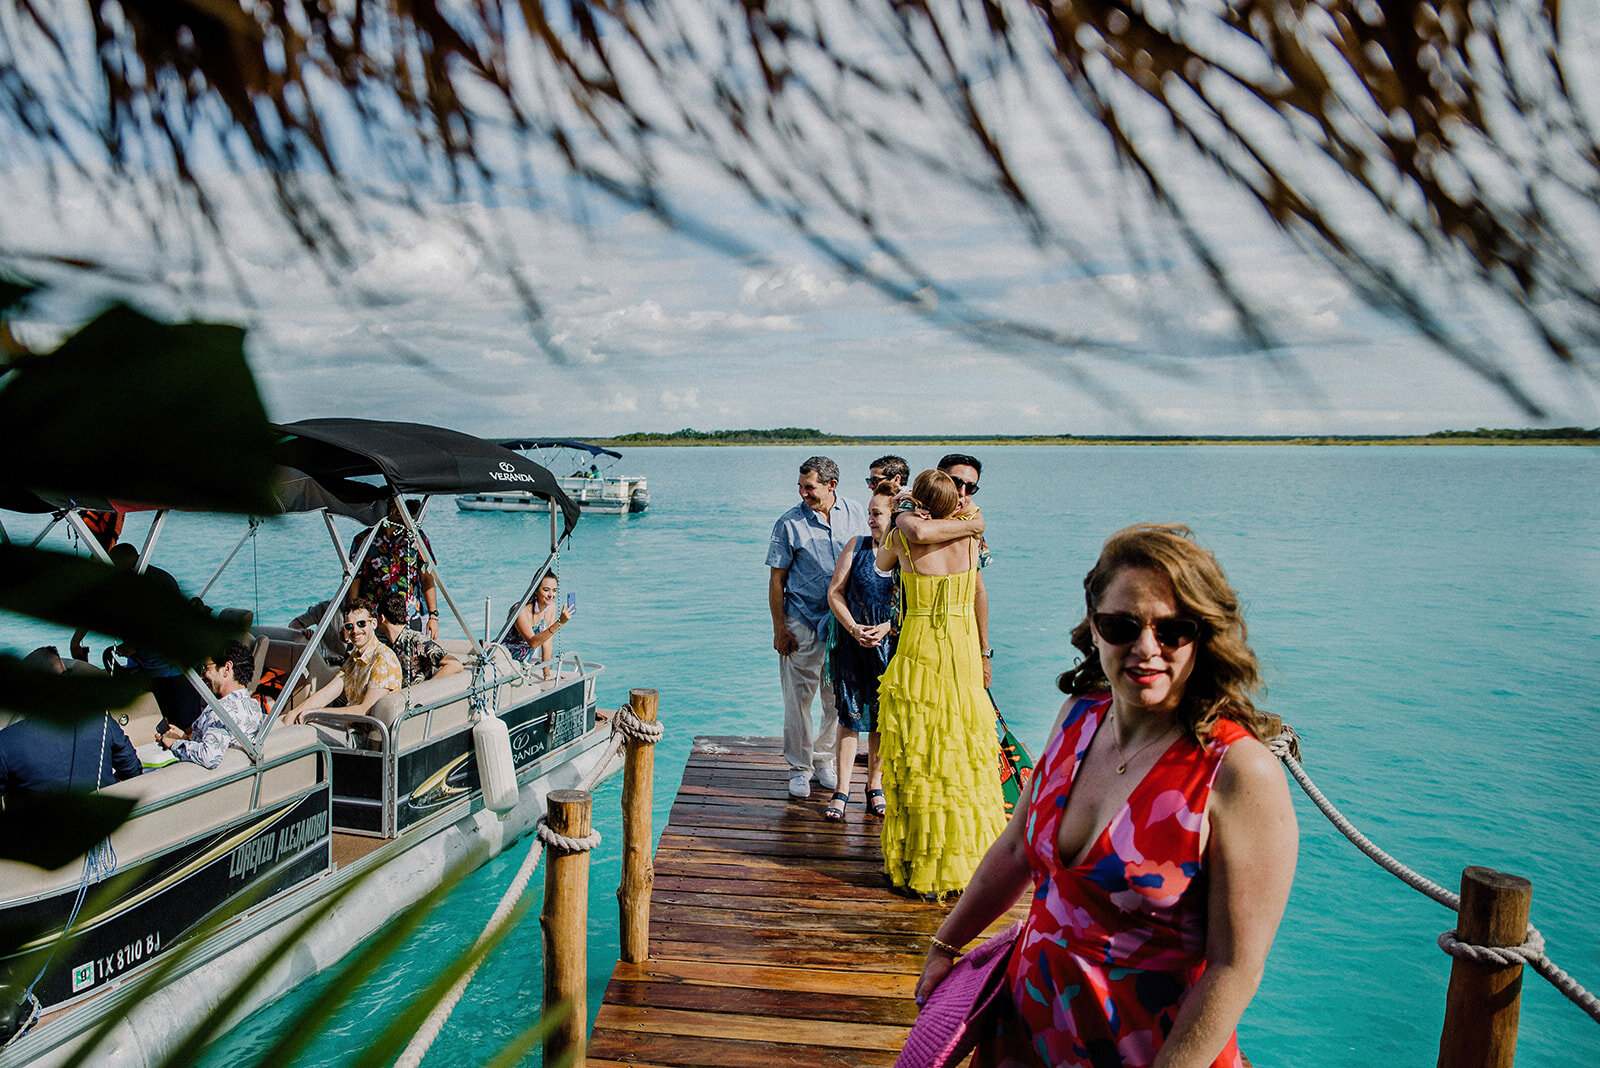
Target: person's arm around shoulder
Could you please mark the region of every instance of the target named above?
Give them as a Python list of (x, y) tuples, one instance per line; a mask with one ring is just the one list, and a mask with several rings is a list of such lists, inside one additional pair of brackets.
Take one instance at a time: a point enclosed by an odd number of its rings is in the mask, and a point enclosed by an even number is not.
[(902, 512), (895, 513), (895, 524), (911, 542), (919, 544), (938, 544), (981, 534), (984, 530), (984, 518), (980, 512), (969, 519), (940, 519), (924, 518), (913, 512)]
[(1297, 823), (1284, 772), (1270, 752), (1251, 737), (1233, 744), (1225, 755), (1206, 811), (1210, 834), (1205, 858), (1210, 874), (1205, 974), (1185, 997), (1172, 1030), (1154, 1063), (1157, 1068), (1209, 1065), (1220, 1052), (1259, 986), (1269, 950), (1285, 909), (1293, 879), (1298, 849)]

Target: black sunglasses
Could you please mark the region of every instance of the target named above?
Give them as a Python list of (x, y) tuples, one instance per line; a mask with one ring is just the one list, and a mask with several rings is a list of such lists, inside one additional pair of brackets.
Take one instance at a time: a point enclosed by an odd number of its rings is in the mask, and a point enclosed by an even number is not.
[(952, 476), (951, 479), (958, 492), (964, 492), (969, 495), (975, 495), (979, 490), (979, 484), (974, 481), (970, 482), (962, 479), (956, 478)]
[(1151, 627), (1159, 644), (1167, 648), (1179, 648), (1192, 642), (1198, 637), (1201, 625), (1198, 620), (1180, 617), (1146, 621), (1130, 615), (1118, 613), (1094, 613), (1091, 617), (1096, 631), (1102, 640), (1111, 645), (1129, 645), (1137, 641), (1146, 626)]
[(352, 632), (356, 630), (366, 629), (368, 626), (372, 625), (373, 621), (369, 619), (344, 623), (343, 628), (345, 632)]

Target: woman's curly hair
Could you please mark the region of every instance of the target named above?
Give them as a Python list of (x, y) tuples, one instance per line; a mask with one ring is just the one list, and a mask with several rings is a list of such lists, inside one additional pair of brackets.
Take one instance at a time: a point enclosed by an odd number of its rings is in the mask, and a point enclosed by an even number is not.
[(1197, 619), (1202, 624), (1196, 641), (1195, 662), (1176, 716), (1193, 740), (1202, 741), (1219, 718), (1233, 719), (1263, 743), (1271, 731), (1263, 714), (1256, 709), (1251, 696), (1264, 692), (1256, 657), (1247, 642), (1247, 631), (1237, 596), (1213, 555), (1196, 544), (1188, 527), (1175, 524), (1140, 524), (1117, 531), (1107, 539), (1097, 562), (1084, 579), (1086, 614), (1071, 632), (1071, 644), (1083, 654), (1083, 660), (1059, 676), (1058, 687), (1067, 694), (1106, 693), (1110, 688), (1094, 644), (1089, 620), (1117, 574), (1131, 567), (1162, 573), (1172, 584), (1180, 616)]

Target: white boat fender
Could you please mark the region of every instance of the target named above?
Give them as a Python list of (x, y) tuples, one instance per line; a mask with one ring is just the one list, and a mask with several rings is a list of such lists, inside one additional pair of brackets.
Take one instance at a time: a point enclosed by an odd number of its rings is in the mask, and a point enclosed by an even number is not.
[(474, 748), (485, 805), (503, 818), (516, 808), (518, 798), (518, 786), (514, 761), (506, 723), (496, 715), (482, 715), (473, 728)]

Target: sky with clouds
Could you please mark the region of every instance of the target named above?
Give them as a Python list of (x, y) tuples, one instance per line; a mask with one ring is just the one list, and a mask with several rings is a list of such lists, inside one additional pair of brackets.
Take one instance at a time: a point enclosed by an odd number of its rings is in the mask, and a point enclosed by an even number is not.
[[(1531, 423), (1504, 395), (1403, 327), (1366, 309), (1342, 280), (1279, 235), (1215, 175), (1196, 165), (1186, 203), (1245, 291), (1268, 311), (1282, 345), (1266, 355), (1230, 341), (1231, 315), (1165, 222), (1137, 205), (1138, 192), (1113, 168), (1093, 127), (1067, 118), (1047, 136), (1021, 108), (1010, 141), (1021, 148), (1013, 161), (1080, 255), (1077, 264), (1037, 251), (992, 199), (926, 174), (883, 166), (870, 176), (885, 227), (943, 290), (903, 303), (841, 273), (703, 165), (672, 157), (662, 182), (689, 214), (747, 251), (714, 248), (550, 175), (537, 203), (432, 200), (415, 212), (376, 195), (359, 207), (365, 233), (350, 269), (332, 272), (296, 249), (248, 180), (221, 196), (228, 258), (249, 292), (238, 298), (224, 256), (189, 257), (156, 247), (138, 217), (91, 184), (58, 172), (51, 187), (38, 160), (0, 163), (10, 205), (0, 217), (0, 247), (99, 257), (136, 275), (155, 270), (164, 285), (119, 286), (102, 281), (81, 300), (122, 292), (159, 313), (246, 322), (251, 360), (274, 419), (344, 414), (429, 421), (488, 435), (604, 435), (635, 431), (800, 426), (850, 434), (1400, 433)], [(1507, 309), (1435, 288), (1437, 299), (1498, 353), (1556, 426), (1600, 424), (1600, 395), (1589, 380), (1561, 371), (1520, 333)], [(1085, 340), (1081, 348), (998, 343), (948, 325), (952, 299), (979, 317), (1011, 317)], [(545, 312), (536, 331), (504, 267), (516, 262)], [(938, 153), (941, 128), (907, 115), (911, 136)], [(821, 217), (824, 235), (850, 242), (841, 222)], [(1061, 145), (1073, 146), (1072, 181), (1064, 181)], [(1131, 229), (1143, 254), (1132, 255), (1123, 239)]]

